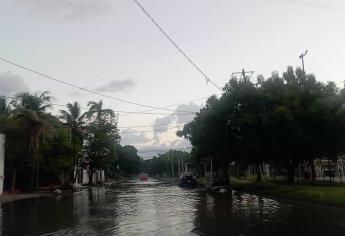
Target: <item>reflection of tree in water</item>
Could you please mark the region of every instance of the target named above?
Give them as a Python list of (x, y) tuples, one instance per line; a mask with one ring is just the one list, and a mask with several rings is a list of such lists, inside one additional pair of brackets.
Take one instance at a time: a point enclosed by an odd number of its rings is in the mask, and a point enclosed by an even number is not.
[(77, 221), (73, 230), (74, 232), (78, 232), (80, 234), (91, 234), (95, 235), (101, 232), (106, 232), (110, 233), (116, 230), (118, 226), (118, 215), (116, 209), (117, 202), (113, 195), (107, 194), (107, 190), (101, 187), (99, 188), (89, 188), (83, 191), (75, 193), (74, 200), (74, 217)]
[(259, 232), (265, 232), (265, 224), (276, 220), (277, 211), (279, 214), (280, 205), (278, 202), (273, 200), (248, 194), (231, 193), (225, 194), (211, 194), (206, 192), (202, 192), (200, 198), (200, 203), (198, 206), (196, 216), (194, 233), (207, 234), (227, 235), (230, 233), (235, 235)]
[[(231, 223), (232, 219), (232, 194), (211, 194), (204, 191), (199, 193), (199, 203), (197, 207), (196, 215), (194, 223), (195, 227), (193, 231), (194, 233), (202, 235), (207, 234), (214, 235), (218, 235), (225, 234), (230, 232), (228, 228)], [(232, 230), (231, 232), (236, 232)]]
[(47, 197), (28, 199), (7, 203), (2, 205), (2, 228), (1, 226), (2, 235), (39, 235), (56, 231), (57, 230), (63, 230), (68, 229), (73, 226), (74, 222), (73, 217), (73, 202), (71, 198), (67, 196), (60, 196), (58, 197)]

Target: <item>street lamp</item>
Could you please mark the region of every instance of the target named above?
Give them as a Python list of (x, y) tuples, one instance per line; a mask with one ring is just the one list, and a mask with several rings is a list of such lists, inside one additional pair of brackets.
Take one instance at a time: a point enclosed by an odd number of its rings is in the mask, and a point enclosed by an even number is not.
[(307, 49), (306, 51), (299, 56), (299, 57), (302, 61), (302, 66), (303, 72), (305, 75), (304, 62), (304, 55), (305, 57), (308, 51)]

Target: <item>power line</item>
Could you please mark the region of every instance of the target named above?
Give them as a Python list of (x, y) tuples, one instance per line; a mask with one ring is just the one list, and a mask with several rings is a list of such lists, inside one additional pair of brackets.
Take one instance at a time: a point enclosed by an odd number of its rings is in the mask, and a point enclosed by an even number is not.
[(193, 148), (191, 147), (187, 146), (189, 147), (185, 147), (177, 148), (179, 147), (173, 148), (157, 149), (146, 149), (138, 150), (138, 153), (149, 153), (160, 152), (172, 150), (182, 150), (189, 149)]
[[(187, 101), (180, 103), (178, 103), (162, 107), (160, 108), (166, 108), (174, 106), (176, 106), (188, 103), (189, 102), (193, 102), (195, 101), (207, 99), (209, 97), (201, 97), (203, 98), (199, 98), (192, 100)], [(147, 110), (143, 110), (142, 112), (148, 112), (156, 110), (157, 109), (151, 109)], [(126, 116), (130, 114), (122, 114), (124, 115), (119, 115), (122, 116)]]
[(138, 0), (133, 0), (134, 2), (142, 11), (153, 23), (158, 29), (168, 40), (185, 58), (206, 80), (206, 83), (210, 82), (213, 85), (218, 89), (221, 90), (223, 90), (213, 81), (203, 72), (199, 66), (197, 66), (195, 62), (182, 50), (180, 46), (177, 45), (177, 44), (169, 35), (158, 23), (149, 13)]
[[(159, 124), (145, 125), (129, 126), (117, 127), (120, 129), (136, 128), (146, 127), (150, 127), (169, 125), (173, 123), (165, 123), (163, 124)], [(185, 124), (190, 122), (193, 120), (188, 120), (190, 121), (180, 122), (176, 122), (172, 124)]]
[[(149, 112), (137, 111), (139, 112), (134, 111), (130, 111), (116, 110), (112, 110), (116, 113), (132, 114), (147, 115), (161, 115), (172, 116), (175, 114), (167, 113), (163, 113)], [(63, 107), (67, 107), (67, 105), (52, 103), (50, 103), (51, 105)], [(197, 112), (188, 112), (190, 113), (185, 112), (185, 113), (178, 114), (179, 116), (183, 115), (187, 115), (194, 114)], [(0, 95), (0, 97), (3, 97), (11, 99), (15, 99), (14, 97), (4, 96), (5, 95)], [(85, 110), (89, 110), (89, 108), (85, 107), (80, 107), (80, 108)]]
[(338, 57), (340, 58), (336, 58), (331, 60), (324, 63), (319, 64), (311, 68), (311, 70), (312, 70), (316, 69), (320, 67), (326, 66), (328, 65), (336, 62), (345, 60), (345, 57)]
[[(133, 128), (150, 127), (169, 125), (173, 123), (165, 123), (163, 124), (158, 124), (144, 125), (132, 126), (116, 127), (119, 129), (129, 129)], [(134, 133), (149, 132), (162, 131), (175, 128), (178, 128), (178, 126), (174, 126), (176, 127), (170, 127), (166, 129), (153, 130), (139, 131), (124, 131), (120, 133)], [(173, 114), (163, 113), (156, 113), (140, 112), (122, 111), (115, 111), (113, 112), (120, 113), (128, 113), (133, 114), (131, 113), (144, 114), (156, 114), (171, 115)], [(188, 120), (190, 121), (180, 122), (176, 122), (172, 124), (185, 124), (192, 121), (193, 120)], [(52, 103), (50, 104), (52, 105), (64, 107), (67, 107), (67, 105)], [(5, 95), (0, 95), (0, 97), (2, 97), (10, 99), (15, 99), (14, 97), (4, 96)], [(82, 107), (80, 108), (82, 109), (86, 109), (88, 110), (90, 108)], [(178, 114), (181, 115), (185, 115), (183, 114)]]
[(141, 133), (156, 132), (160, 132), (169, 130), (179, 128), (178, 126), (173, 126), (175, 127), (171, 127), (163, 129), (150, 130), (138, 131), (122, 131), (119, 133)]
[(23, 69), (38, 75), (44, 78), (63, 84), (80, 90), (93, 94), (103, 97), (122, 102), (130, 104), (139, 106), (153, 109), (170, 111), (186, 113), (190, 111), (181, 111), (164, 108), (161, 108), (153, 106), (142, 104), (143, 103), (134, 102), (118, 98), (103, 94), (96, 91), (91, 90), (80, 87), (74, 84), (57, 79), (53, 77), (37, 71), (8, 60), (0, 57), (0, 60), (15, 66), (19, 68)]

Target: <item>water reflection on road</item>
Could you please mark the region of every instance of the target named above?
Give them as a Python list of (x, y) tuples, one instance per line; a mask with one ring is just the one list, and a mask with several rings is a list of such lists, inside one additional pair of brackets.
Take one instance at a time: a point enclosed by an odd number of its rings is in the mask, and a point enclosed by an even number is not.
[(157, 181), (139, 182), (135, 180), (107, 187), (93, 188), (86, 189), (73, 195), (23, 200), (2, 205), (0, 215), (1, 235), (279, 235), (345, 235), (345, 208), (326, 207), (309, 204), (282, 202), (254, 195), (235, 192), (226, 194), (211, 194), (203, 190), (192, 190), (182, 189), (171, 183)]

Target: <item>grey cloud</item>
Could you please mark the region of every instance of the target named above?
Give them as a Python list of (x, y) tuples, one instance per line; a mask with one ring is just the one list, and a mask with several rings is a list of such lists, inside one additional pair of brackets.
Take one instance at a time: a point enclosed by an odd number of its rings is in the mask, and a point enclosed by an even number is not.
[(80, 93), (75, 91), (75, 92), (68, 93), (67, 96), (78, 97), (86, 97), (87, 95), (83, 93)]
[(166, 116), (162, 118), (156, 118), (154, 124), (153, 129), (158, 131), (154, 131), (154, 138), (156, 143), (159, 143), (159, 139), (158, 134), (162, 133), (162, 130), (167, 129), (169, 125), (170, 124), (174, 121), (173, 120), (171, 116)]
[(87, 17), (93, 15), (99, 15), (103, 14), (110, 8), (110, 4), (102, 0), (17, 0), (17, 1), (27, 5), (37, 12), (41, 14), (45, 14), (51, 16), (53, 16), (64, 19), (74, 19)]
[(176, 126), (182, 128), (184, 124), (179, 124), (182, 123), (187, 122), (192, 120), (195, 116), (195, 114), (191, 113), (187, 113), (179, 112), (180, 111), (184, 111), (197, 112), (199, 111), (201, 107), (193, 103), (188, 103), (190, 104), (180, 104), (172, 114), (172, 116), (165, 116), (162, 118), (156, 118), (155, 123), (154, 121), (155, 126), (153, 128), (154, 130), (158, 130), (154, 132), (154, 136), (155, 144), (159, 144), (160, 143), (159, 134), (163, 133), (164, 132), (174, 131), (175, 130), (159, 131), (159, 130), (163, 130), (168, 128), (171, 124), (177, 123)]
[(191, 120), (195, 117), (195, 114), (191, 113), (187, 114), (189, 113), (178, 112), (178, 111), (182, 111), (199, 112), (201, 108), (201, 107), (193, 103), (188, 103), (190, 104), (185, 104), (179, 105), (174, 113), (176, 120), (178, 123), (187, 122)]
[(184, 148), (192, 146), (188, 140), (182, 139), (178, 139), (172, 142), (163, 143), (156, 145), (156, 144), (148, 146), (146, 146), (142, 148), (140, 148), (138, 154), (145, 159), (148, 159), (154, 157), (152, 156), (156, 156), (161, 153), (164, 153), (171, 149), (176, 149), (178, 150), (190, 152), (191, 150), (190, 148), (184, 149)]
[(97, 91), (106, 92), (128, 92), (135, 87), (135, 83), (133, 80), (129, 79), (126, 79), (122, 80), (113, 80), (109, 83), (100, 87), (96, 88)]
[[(125, 145), (135, 145), (145, 143), (151, 140), (146, 136), (145, 132), (139, 132), (137, 133), (120, 133), (121, 137), (121, 143)], [(132, 132), (136, 130), (130, 129), (124, 129), (123, 132)]]
[(29, 89), (23, 78), (20, 77), (20, 76), (12, 74), (9, 72), (5, 72), (0, 74), (0, 91), (1, 95), (11, 95), (20, 92), (24, 92), (29, 90)]

